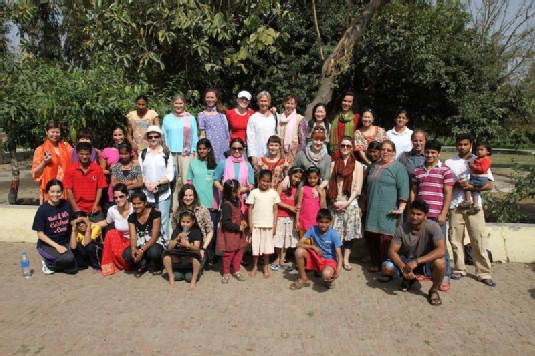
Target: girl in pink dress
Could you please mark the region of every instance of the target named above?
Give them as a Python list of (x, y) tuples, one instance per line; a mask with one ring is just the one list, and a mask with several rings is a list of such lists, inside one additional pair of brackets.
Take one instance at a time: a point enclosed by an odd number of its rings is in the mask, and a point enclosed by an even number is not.
[(305, 173), (304, 184), (299, 190), (298, 195), (296, 219), (296, 228), (300, 235), (301, 238), (307, 230), (316, 224), (316, 217), (320, 208), (326, 208), (326, 194), (324, 189), (319, 185), (320, 177), (320, 172), (318, 168), (314, 166), (308, 168)]

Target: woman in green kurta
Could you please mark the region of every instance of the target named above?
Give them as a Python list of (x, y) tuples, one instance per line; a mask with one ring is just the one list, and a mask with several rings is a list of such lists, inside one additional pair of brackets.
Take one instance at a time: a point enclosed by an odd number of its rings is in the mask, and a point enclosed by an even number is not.
[[(409, 198), (409, 184), (407, 171), (403, 165), (395, 160), (395, 144), (387, 140), (381, 144), (381, 159), (372, 166), (367, 179), (367, 214), (365, 228), (365, 236), (372, 263), (371, 273), (380, 271), (381, 263), (388, 258), (388, 251), (391, 241), (396, 229), (397, 220), (401, 218), (407, 202)], [(381, 282), (387, 282), (391, 280), (392, 276), (381, 276), (378, 280)]]

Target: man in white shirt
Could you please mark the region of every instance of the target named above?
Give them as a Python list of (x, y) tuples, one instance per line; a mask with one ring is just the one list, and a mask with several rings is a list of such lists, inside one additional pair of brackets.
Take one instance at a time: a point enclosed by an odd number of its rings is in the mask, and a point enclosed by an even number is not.
[[(470, 174), (470, 170), (467, 163), (472, 161), (477, 157), (471, 153), (472, 143), (472, 139), (470, 134), (461, 134), (457, 136), (456, 145), (458, 155), (448, 159), (445, 163), (451, 170), (454, 176), (455, 184), (453, 188), (452, 198), (449, 211), (449, 240), (452, 246), (454, 264), (451, 279), (461, 280), (466, 274), (466, 268), (464, 260), (464, 231), (466, 226), (472, 247), (472, 255), (476, 271), (476, 275), (479, 280), (487, 286), (495, 288), (496, 284), (492, 279), (491, 274), (491, 266), (487, 253), (488, 237), (485, 226), (484, 213), (482, 209), (476, 214), (469, 214), (467, 210), (459, 207), (459, 205), (464, 199), (464, 190), (470, 190), (487, 191), (492, 189), (493, 185), (493, 179), (491, 171), (489, 169), (489, 180), (487, 184), (480, 188), (474, 187), (466, 183), (466, 179)], [(478, 205), (481, 209), (481, 198)]]
[(413, 131), (406, 126), (409, 120), (407, 110), (401, 110), (398, 114), (395, 120), (396, 126), (389, 130), (386, 134), (387, 139), (395, 143), (396, 150), (396, 154), (395, 158), (396, 160), (405, 152), (411, 151), (412, 147), (412, 143), (411, 136)]

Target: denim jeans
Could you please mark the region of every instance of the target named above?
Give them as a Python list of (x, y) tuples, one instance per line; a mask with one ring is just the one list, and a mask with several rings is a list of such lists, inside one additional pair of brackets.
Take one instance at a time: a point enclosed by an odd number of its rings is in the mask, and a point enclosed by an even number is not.
[[(446, 229), (446, 222), (442, 225), (440, 225), (441, 230), (446, 244), (446, 253), (444, 256), (444, 258), (446, 262), (446, 272), (444, 277), (443, 280), (444, 283), (449, 283), (450, 281), (451, 268), (450, 261), (450, 256), (447, 248)], [(437, 222), (437, 218), (427, 218), (430, 220)]]
[(166, 199), (158, 202), (159, 203), (154, 205), (161, 213), (161, 230), (164, 236), (164, 240), (168, 243), (170, 239), (169, 223), (170, 221), (170, 214), (171, 196)]

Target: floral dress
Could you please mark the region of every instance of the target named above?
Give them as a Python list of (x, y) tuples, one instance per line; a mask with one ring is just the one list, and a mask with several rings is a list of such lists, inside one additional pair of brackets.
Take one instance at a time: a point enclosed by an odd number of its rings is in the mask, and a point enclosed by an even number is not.
[(281, 158), (277, 161), (269, 161), (266, 157), (262, 157), (258, 162), (255, 168), (255, 174), (257, 175), (262, 170), (270, 170), (272, 173), (272, 188), (277, 190), (278, 185), (282, 182), (286, 175), (289, 167), (288, 163), (285, 159)]

